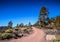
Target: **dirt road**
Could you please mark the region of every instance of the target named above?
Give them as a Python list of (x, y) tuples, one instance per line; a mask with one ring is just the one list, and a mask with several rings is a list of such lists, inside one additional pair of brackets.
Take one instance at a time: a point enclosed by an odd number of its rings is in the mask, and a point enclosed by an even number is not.
[(34, 31), (35, 32), (31, 34), (26, 37), (23, 37), (18, 39), (12, 40), (14, 39), (7, 41), (10, 42), (48, 42), (45, 38), (46, 36), (42, 29), (38, 29), (34, 27), (32, 27)]

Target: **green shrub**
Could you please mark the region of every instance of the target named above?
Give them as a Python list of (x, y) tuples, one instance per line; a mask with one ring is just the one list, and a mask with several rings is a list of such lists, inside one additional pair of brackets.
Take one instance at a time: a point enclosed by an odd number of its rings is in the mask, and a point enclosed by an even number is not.
[(26, 29), (22, 30), (25, 32), (23, 33), (28, 33), (29, 34), (28, 30)]
[(56, 38), (56, 40), (60, 40), (60, 35), (57, 35)]
[(4, 33), (12, 33), (12, 29), (8, 29), (4, 31), (6, 32)]
[(0, 33), (0, 41), (2, 39), (2, 35)]
[(19, 28), (14, 28), (15, 31), (19, 31)]
[(49, 26), (44, 27), (47, 29), (53, 29), (53, 27)]
[(1, 33), (4, 33), (5, 31), (6, 30), (1, 30)]
[(56, 27), (60, 27), (60, 24), (58, 23), (56, 23)]
[(58, 30), (60, 30), (60, 27), (55, 28)]
[(58, 35), (57, 34), (56, 39), (52, 40), (52, 42), (60, 42), (60, 35)]
[(2, 39), (9, 39), (10, 37), (10, 33), (2, 33), (1, 37), (2, 35)]

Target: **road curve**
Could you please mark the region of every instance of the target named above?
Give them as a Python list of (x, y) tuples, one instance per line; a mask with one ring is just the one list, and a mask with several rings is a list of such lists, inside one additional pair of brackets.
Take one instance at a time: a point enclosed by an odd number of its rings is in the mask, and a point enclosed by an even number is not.
[(14, 39), (7, 41), (10, 42), (48, 42), (45, 38), (46, 36), (42, 29), (38, 29), (34, 27), (32, 27), (34, 31), (35, 32), (31, 34), (26, 37), (24, 37), (17, 39), (14, 40)]

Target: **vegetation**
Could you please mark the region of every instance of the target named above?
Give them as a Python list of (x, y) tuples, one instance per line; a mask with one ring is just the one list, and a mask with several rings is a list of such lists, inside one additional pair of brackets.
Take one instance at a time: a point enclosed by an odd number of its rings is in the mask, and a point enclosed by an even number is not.
[(47, 29), (53, 29), (53, 27), (49, 26), (44, 27)]
[[(16, 39), (20, 37), (20, 39), (23, 35), (23, 33), (25, 34), (29, 34), (28, 28), (29, 29), (28, 27), (19, 27), (21, 28), (16, 27), (14, 28), (9, 28), (2, 33), (0, 33), (0, 40), (8, 39), (15, 38)], [(21, 26), (22, 26), (22, 25), (21, 24)], [(22, 32), (22, 31), (23, 31), (24, 32)]]
[(52, 40), (52, 42), (60, 42), (60, 35), (58, 35), (57, 34), (56, 39)]
[(9, 29), (5, 30), (5, 33), (12, 33), (13, 32), (12, 29)]
[(55, 23), (57, 27), (60, 27), (60, 16), (57, 16), (55, 20)]
[(8, 28), (12, 28), (13, 23), (12, 22), (11, 20), (8, 24)]
[[(24, 24), (22, 23), (21, 24), (17, 24), (17, 26), (13, 28), (12, 26), (13, 24), (12, 21), (9, 21), (9, 23), (8, 23), (8, 29), (4, 31), (2, 30), (3, 32), (0, 33), (0, 41), (2, 39), (4, 40), (4, 39), (10, 39), (10, 38), (14, 38), (17, 39), (19, 37), (23, 36), (23, 33), (26, 33), (29, 34), (29, 31), (33, 30), (31, 29), (31, 26), (32, 26), (31, 23), (29, 22), (29, 24), (25, 26), (24, 26)], [(38, 18), (38, 21), (34, 24), (34, 26), (37, 26), (39, 28), (39, 27), (45, 27), (46, 29), (53, 29), (54, 27), (55, 29), (60, 30), (60, 16), (57, 16), (58, 17), (52, 18), (51, 19), (48, 17), (48, 14), (49, 13), (47, 8), (43, 6), (40, 11), (39, 18)], [(56, 40), (60, 40), (60, 36), (56, 36)], [(50, 32), (52, 35), (54, 32)], [(22, 34), (22, 35), (19, 35), (19, 34)], [(22, 31), (23, 31), (23, 32)], [(13, 35), (14, 35), (14, 36)], [(54, 40), (53, 41), (54, 41)]]
[(7, 39), (11, 38), (10, 33), (4, 33), (0, 36), (2, 36), (2, 39)]
[(56, 40), (60, 40), (60, 35), (57, 35), (56, 38)]
[(12, 38), (11, 33), (12, 35), (12, 29), (8, 28), (10, 29), (5, 30), (5, 32), (0, 34), (0, 40), (3, 39), (1, 40), (8, 39)]
[(0, 41), (2, 38), (2, 34), (0, 32)]
[(19, 26), (19, 27), (23, 27), (24, 25), (22, 22)]
[(60, 30), (60, 16), (58, 16), (54, 18), (51, 18), (51, 20), (48, 16), (49, 13), (47, 8), (44, 6), (43, 6), (40, 11), (39, 18), (38, 16), (38, 21), (33, 25), (39, 27), (44, 27), (50, 29), (55, 29)]
[[(42, 27), (46, 25), (47, 24), (44, 24), (48, 22), (48, 11), (47, 8), (43, 6), (40, 11), (39, 21), (40, 21)], [(47, 22), (46, 22), (46, 21), (47, 21)]]
[(18, 23), (16, 27), (19, 28), (19, 24)]

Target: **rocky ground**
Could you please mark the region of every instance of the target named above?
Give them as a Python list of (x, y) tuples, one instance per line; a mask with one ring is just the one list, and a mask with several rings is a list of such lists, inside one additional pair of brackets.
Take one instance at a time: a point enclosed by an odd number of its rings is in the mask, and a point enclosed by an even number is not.
[(50, 42), (46, 40), (46, 35), (42, 29), (37, 29), (39, 28), (32, 27), (33, 29), (33, 33), (25, 37), (20, 38), (16, 39), (7, 40), (1, 41), (0, 42)]

